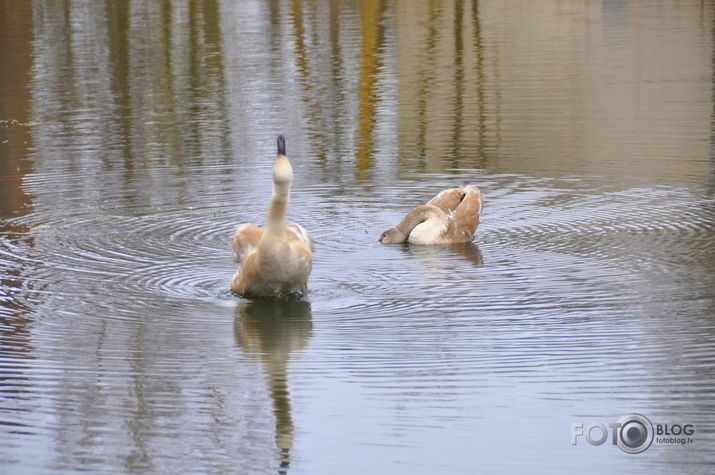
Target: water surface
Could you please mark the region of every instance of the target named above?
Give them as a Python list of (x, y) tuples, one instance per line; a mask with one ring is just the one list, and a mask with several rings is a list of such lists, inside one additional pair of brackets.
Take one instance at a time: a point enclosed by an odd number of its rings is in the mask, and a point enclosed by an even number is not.
[[(9, 0), (0, 4), (0, 464), (3, 472), (320, 473), (711, 473), (715, 455), (715, 171), (713, 160), (713, 2), (582, 2), (384, 1), (26, 2)], [(317, 240), (310, 294), (303, 301), (250, 302), (226, 291), (233, 271), (228, 240), (236, 223), (264, 221), (276, 134), (285, 133), (296, 174), (288, 217), (307, 226)], [(442, 189), (472, 182), (480, 187), (487, 203), (475, 242), (457, 246), (421, 248), (379, 245), (376, 236)], [(629, 455), (610, 445), (569, 444), (572, 423), (611, 422), (630, 412), (646, 414), (654, 423), (695, 424), (695, 443), (683, 446), (654, 445), (643, 454)]]

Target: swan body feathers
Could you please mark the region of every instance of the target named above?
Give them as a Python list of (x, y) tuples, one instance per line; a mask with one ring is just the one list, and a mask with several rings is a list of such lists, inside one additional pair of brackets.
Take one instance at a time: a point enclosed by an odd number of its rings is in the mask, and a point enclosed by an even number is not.
[(404, 219), (394, 227), (384, 232), (379, 239), (383, 244), (398, 243), (407, 243), (419, 245), (445, 244), (467, 242), (472, 240), (481, 217), (483, 206), (482, 194), (474, 184), (465, 186), (444, 190), (439, 193), (426, 204), (419, 206), (408, 212)]

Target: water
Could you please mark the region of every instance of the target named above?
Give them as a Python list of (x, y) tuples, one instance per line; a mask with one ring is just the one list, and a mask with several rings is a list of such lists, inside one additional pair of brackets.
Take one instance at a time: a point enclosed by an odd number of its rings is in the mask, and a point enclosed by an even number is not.
[[(0, 464), (4, 473), (90, 472), (343, 473), (712, 473), (715, 456), (715, 170), (713, 163), (713, 2), (479, 2), (296, 1), (188, 2), (27, 2), (7, 0), (0, 5)], [(285, 133), (296, 174), (289, 216), (312, 231), (318, 243), (306, 301), (249, 302), (226, 291), (233, 271), (228, 240), (236, 223), (263, 221), (270, 192), (270, 171), (277, 133)], [(474, 244), (424, 248), (379, 245), (378, 235), (443, 188), (475, 182), (485, 196), (485, 211)], [(656, 424), (694, 424), (692, 445), (657, 444), (637, 456), (607, 445), (570, 444), (571, 424), (609, 423), (630, 412), (645, 414)]]

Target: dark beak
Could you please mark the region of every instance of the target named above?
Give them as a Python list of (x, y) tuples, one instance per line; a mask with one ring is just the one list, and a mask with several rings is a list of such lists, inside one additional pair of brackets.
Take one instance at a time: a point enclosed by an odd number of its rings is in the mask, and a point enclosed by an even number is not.
[(277, 154), (280, 155), (286, 155), (285, 146), (285, 139), (284, 135), (279, 135), (277, 138)]

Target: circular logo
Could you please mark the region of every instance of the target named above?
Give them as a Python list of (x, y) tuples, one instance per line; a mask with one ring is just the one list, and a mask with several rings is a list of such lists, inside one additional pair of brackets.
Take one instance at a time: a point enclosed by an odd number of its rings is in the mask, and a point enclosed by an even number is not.
[(654, 435), (653, 427), (649, 419), (642, 415), (638, 414), (627, 414), (619, 419), (620, 427), (618, 431), (617, 445), (626, 453), (635, 454), (645, 451), (652, 443)]

